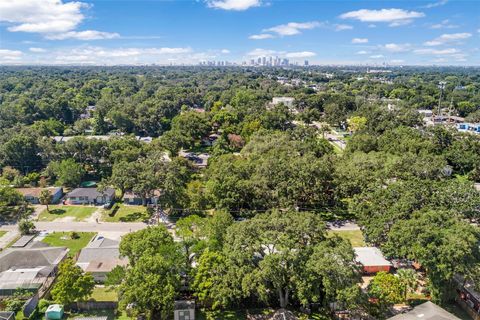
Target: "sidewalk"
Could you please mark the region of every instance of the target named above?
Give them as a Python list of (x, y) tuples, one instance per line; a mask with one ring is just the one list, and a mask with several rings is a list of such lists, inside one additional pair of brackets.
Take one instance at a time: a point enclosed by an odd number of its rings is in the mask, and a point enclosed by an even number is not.
[(9, 230), (11, 231), (6, 231), (8, 232), (1, 237), (0, 238), (0, 249), (5, 249), (6, 246), (18, 237), (20, 236), (20, 233), (16, 230)]

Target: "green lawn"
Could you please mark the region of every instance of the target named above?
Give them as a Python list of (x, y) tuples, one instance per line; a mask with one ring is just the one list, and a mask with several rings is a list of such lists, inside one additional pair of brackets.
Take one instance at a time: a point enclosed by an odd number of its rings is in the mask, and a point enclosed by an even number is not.
[(90, 299), (94, 299), (96, 301), (118, 301), (118, 295), (116, 291), (112, 288), (108, 287), (102, 287), (96, 286), (93, 291), (92, 295), (88, 298)]
[(90, 216), (98, 209), (94, 207), (84, 206), (79, 206), (49, 205), (49, 212), (46, 210), (40, 213), (38, 220), (41, 221), (52, 221), (56, 219), (68, 217), (73, 217), (75, 221), (80, 221), (84, 220)]
[(0, 238), (6, 234), (8, 232), (6, 231), (0, 231)]
[(143, 206), (131, 205), (118, 204), (119, 208), (114, 214), (113, 209), (108, 210), (104, 210), (103, 216), (103, 220), (109, 222), (138, 222), (146, 220), (150, 217), (147, 212), (147, 208)]
[(366, 245), (364, 239), (363, 235), (361, 231), (362, 230), (342, 231), (335, 231), (329, 230), (328, 233), (329, 235), (333, 235), (333, 234), (337, 235), (342, 238), (350, 241), (353, 247), (361, 247)]
[(90, 311), (84, 311), (80, 313), (65, 313), (64, 319), (72, 319), (80, 317), (99, 317), (106, 316), (108, 320), (127, 320), (134, 319), (127, 316), (125, 312), (120, 311), (116, 313), (115, 310), (92, 310)]
[(70, 257), (72, 257), (83, 248), (88, 244), (95, 234), (96, 233), (90, 232), (77, 232), (79, 239), (71, 239), (71, 232), (54, 232), (47, 235), (42, 241), (51, 245), (52, 246), (61, 246), (66, 247), (70, 249), (69, 253), (68, 253)]

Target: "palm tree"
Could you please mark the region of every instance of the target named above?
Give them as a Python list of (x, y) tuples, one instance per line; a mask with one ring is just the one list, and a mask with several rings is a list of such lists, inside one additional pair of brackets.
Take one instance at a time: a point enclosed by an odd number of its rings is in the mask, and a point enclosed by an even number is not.
[(48, 189), (43, 189), (40, 194), (39, 199), (39, 200), (42, 205), (46, 205), (47, 211), (48, 212), (49, 212), (49, 208), (48, 205), (52, 200), (52, 195)]
[(413, 292), (417, 289), (418, 285), (418, 277), (416, 271), (413, 269), (400, 269), (396, 272), (400, 280), (404, 287), (404, 301), (407, 301), (407, 295), (409, 292)]

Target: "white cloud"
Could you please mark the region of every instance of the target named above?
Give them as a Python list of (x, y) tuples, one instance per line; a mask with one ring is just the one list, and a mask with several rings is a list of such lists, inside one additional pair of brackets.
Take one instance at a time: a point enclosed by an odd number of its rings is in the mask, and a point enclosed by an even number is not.
[(278, 52), (274, 50), (270, 50), (266, 49), (257, 48), (247, 53), (248, 56), (256, 57), (260, 57), (273, 55), (278, 54)]
[(384, 58), (384, 56), (380, 54), (376, 55), (369, 56), (371, 57), (369, 58), (376, 59)]
[(460, 51), (459, 50), (454, 48), (440, 49), (441, 50), (436, 49), (432, 49), (428, 48), (430, 49), (420, 49), (414, 50), (414, 53), (418, 54), (433, 55), (450, 55), (460, 53)]
[(458, 28), (458, 25), (451, 24), (450, 20), (449, 19), (445, 19), (439, 23), (430, 25), (429, 29), (449, 29)]
[(295, 52), (287, 53), (285, 56), (288, 58), (304, 58), (316, 56), (316, 53), (308, 51), (304, 51), (302, 52)]
[(447, 44), (456, 42), (470, 38), (473, 35), (470, 33), (457, 33), (453, 34), (443, 34), (439, 37), (435, 38), (434, 40), (425, 42), (424, 45), (429, 46), (435, 46)]
[(85, 18), (81, 10), (90, 7), (85, 3), (77, 1), (68, 2), (64, 3), (63, 0), (24, 0), (18, 1), (0, 0), (0, 22), (6, 22), (8, 26), (7, 30), (11, 32), (20, 32), (39, 33), (43, 35), (48, 39), (76, 39), (80, 40), (107, 39), (120, 36), (117, 34), (97, 31), (93, 30), (81, 31), (74, 31)]
[(261, 5), (261, 1), (259, 0), (207, 0), (206, 2), (208, 7), (219, 9), (227, 10), (242, 11), (246, 10), (252, 7), (257, 7)]
[(426, 8), (428, 9), (436, 7), (442, 6), (446, 4), (447, 4), (448, 0), (439, 0), (439, 1), (432, 3), (430, 3), (422, 7), (422, 8)]
[(275, 36), (271, 34), (263, 33), (261, 34), (257, 34), (249, 36), (249, 39), (258, 40), (260, 40), (274, 38)]
[(351, 43), (356, 44), (361, 44), (368, 43), (369, 40), (366, 38), (353, 38), (351, 42)]
[(20, 60), (23, 54), (23, 52), (18, 50), (0, 49), (0, 61), (6, 60), (7, 61)]
[(411, 44), (407, 43), (402, 44), (390, 43), (382, 46), (380, 47), (383, 49), (389, 52), (395, 53), (406, 52), (411, 50)]
[(333, 26), (335, 31), (340, 31), (349, 30), (353, 29), (353, 26), (344, 24), (334, 24)]
[(281, 36), (290, 36), (299, 34), (302, 32), (299, 30), (306, 30), (313, 29), (320, 26), (320, 23), (316, 21), (312, 21), (314, 22), (306, 22), (302, 23), (292, 22), (285, 24), (272, 27), (264, 30), (264, 32), (274, 32)]
[(47, 51), (46, 49), (35, 47), (31, 47), (30, 46), (29, 51), (36, 53), (42, 53)]
[(114, 33), (104, 32), (93, 30), (87, 30), (83, 31), (71, 31), (63, 33), (51, 34), (47, 34), (45, 37), (50, 40), (63, 40), (67, 39), (88, 40), (113, 39), (121, 37), (118, 33)]
[(362, 50), (357, 52), (356, 53), (356, 54), (363, 55), (369, 54), (369, 52), (364, 50)]
[(230, 50), (226, 49), (222, 49), (221, 52), (223, 54), (229, 54), (230, 52)]
[(89, 6), (81, 2), (73, 2), (63, 3), (62, 0), (33, 0), (11, 1), (0, 1), (0, 21), (13, 24), (7, 28), (9, 31), (16, 32), (20, 31), (27, 32), (49, 33), (69, 31), (75, 29), (81, 23), (84, 18), (81, 9)]
[(394, 59), (389, 61), (391, 62), (389, 63), (396, 64), (401, 64), (405, 62), (405, 60), (401, 59)]
[(412, 22), (414, 19), (424, 17), (425, 15), (424, 13), (415, 11), (409, 11), (402, 9), (391, 8), (391, 9), (372, 10), (366, 9), (362, 9), (360, 10), (347, 12), (339, 16), (344, 19), (353, 19), (358, 20), (362, 22), (383, 22), (390, 23), (390, 26), (398, 26), (407, 24)]

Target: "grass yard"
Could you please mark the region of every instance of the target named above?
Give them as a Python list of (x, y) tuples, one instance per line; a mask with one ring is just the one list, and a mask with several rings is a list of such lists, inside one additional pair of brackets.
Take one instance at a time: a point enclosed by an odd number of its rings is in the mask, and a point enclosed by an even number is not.
[(6, 234), (8, 232), (6, 231), (0, 231), (0, 238)]
[(88, 244), (95, 234), (94, 232), (77, 232), (79, 239), (71, 239), (71, 232), (54, 232), (47, 235), (42, 241), (52, 246), (61, 246), (69, 248), (70, 250), (68, 254), (71, 258), (72, 257)]
[(62, 218), (68, 217), (72, 217), (74, 221), (80, 221), (84, 220), (93, 214), (98, 208), (86, 206), (78, 206), (56, 205), (49, 205), (49, 211), (45, 210), (40, 213), (38, 220), (41, 221), (51, 221)]
[(96, 286), (93, 291), (91, 297), (90, 295), (89, 299), (93, 299), (96, 301), (118, 301), (118, 295), (116, 291), (112, 288), (108, 287), (104, 287)]
[(118, 209), (114, 214), (113, 209), (115, 206), (108, 210), (104, 210), (103, 216), (103, 220), (107, 222), (138, 222), (146, 220), (149, 218), (149, 214), (147, 212), (147, 208), (143, 206), (118, 204)]
[(64, 319), (74, 319), (79, 317), (83, 317), (87, 318), (92, 317), (101, 317), (106, 316), (108, 320), (126, 320), (135, 319), (129, 317), (124, 313), (126, 312), (115, 312), (115, 310), (92, 310), (90, 311), (84, 311), (80, 313), (75, 313), (71, 312), (69, 313), (65, 313)]
[(363, 235), (361, 231), (362, 230), (357, 230), (335, 231), (329, 230), (328, 233), (330, 235), (337, 235), (342, 238), (350, 241), (353, 247), (361, 247), (366, 245), (364, 239)]

